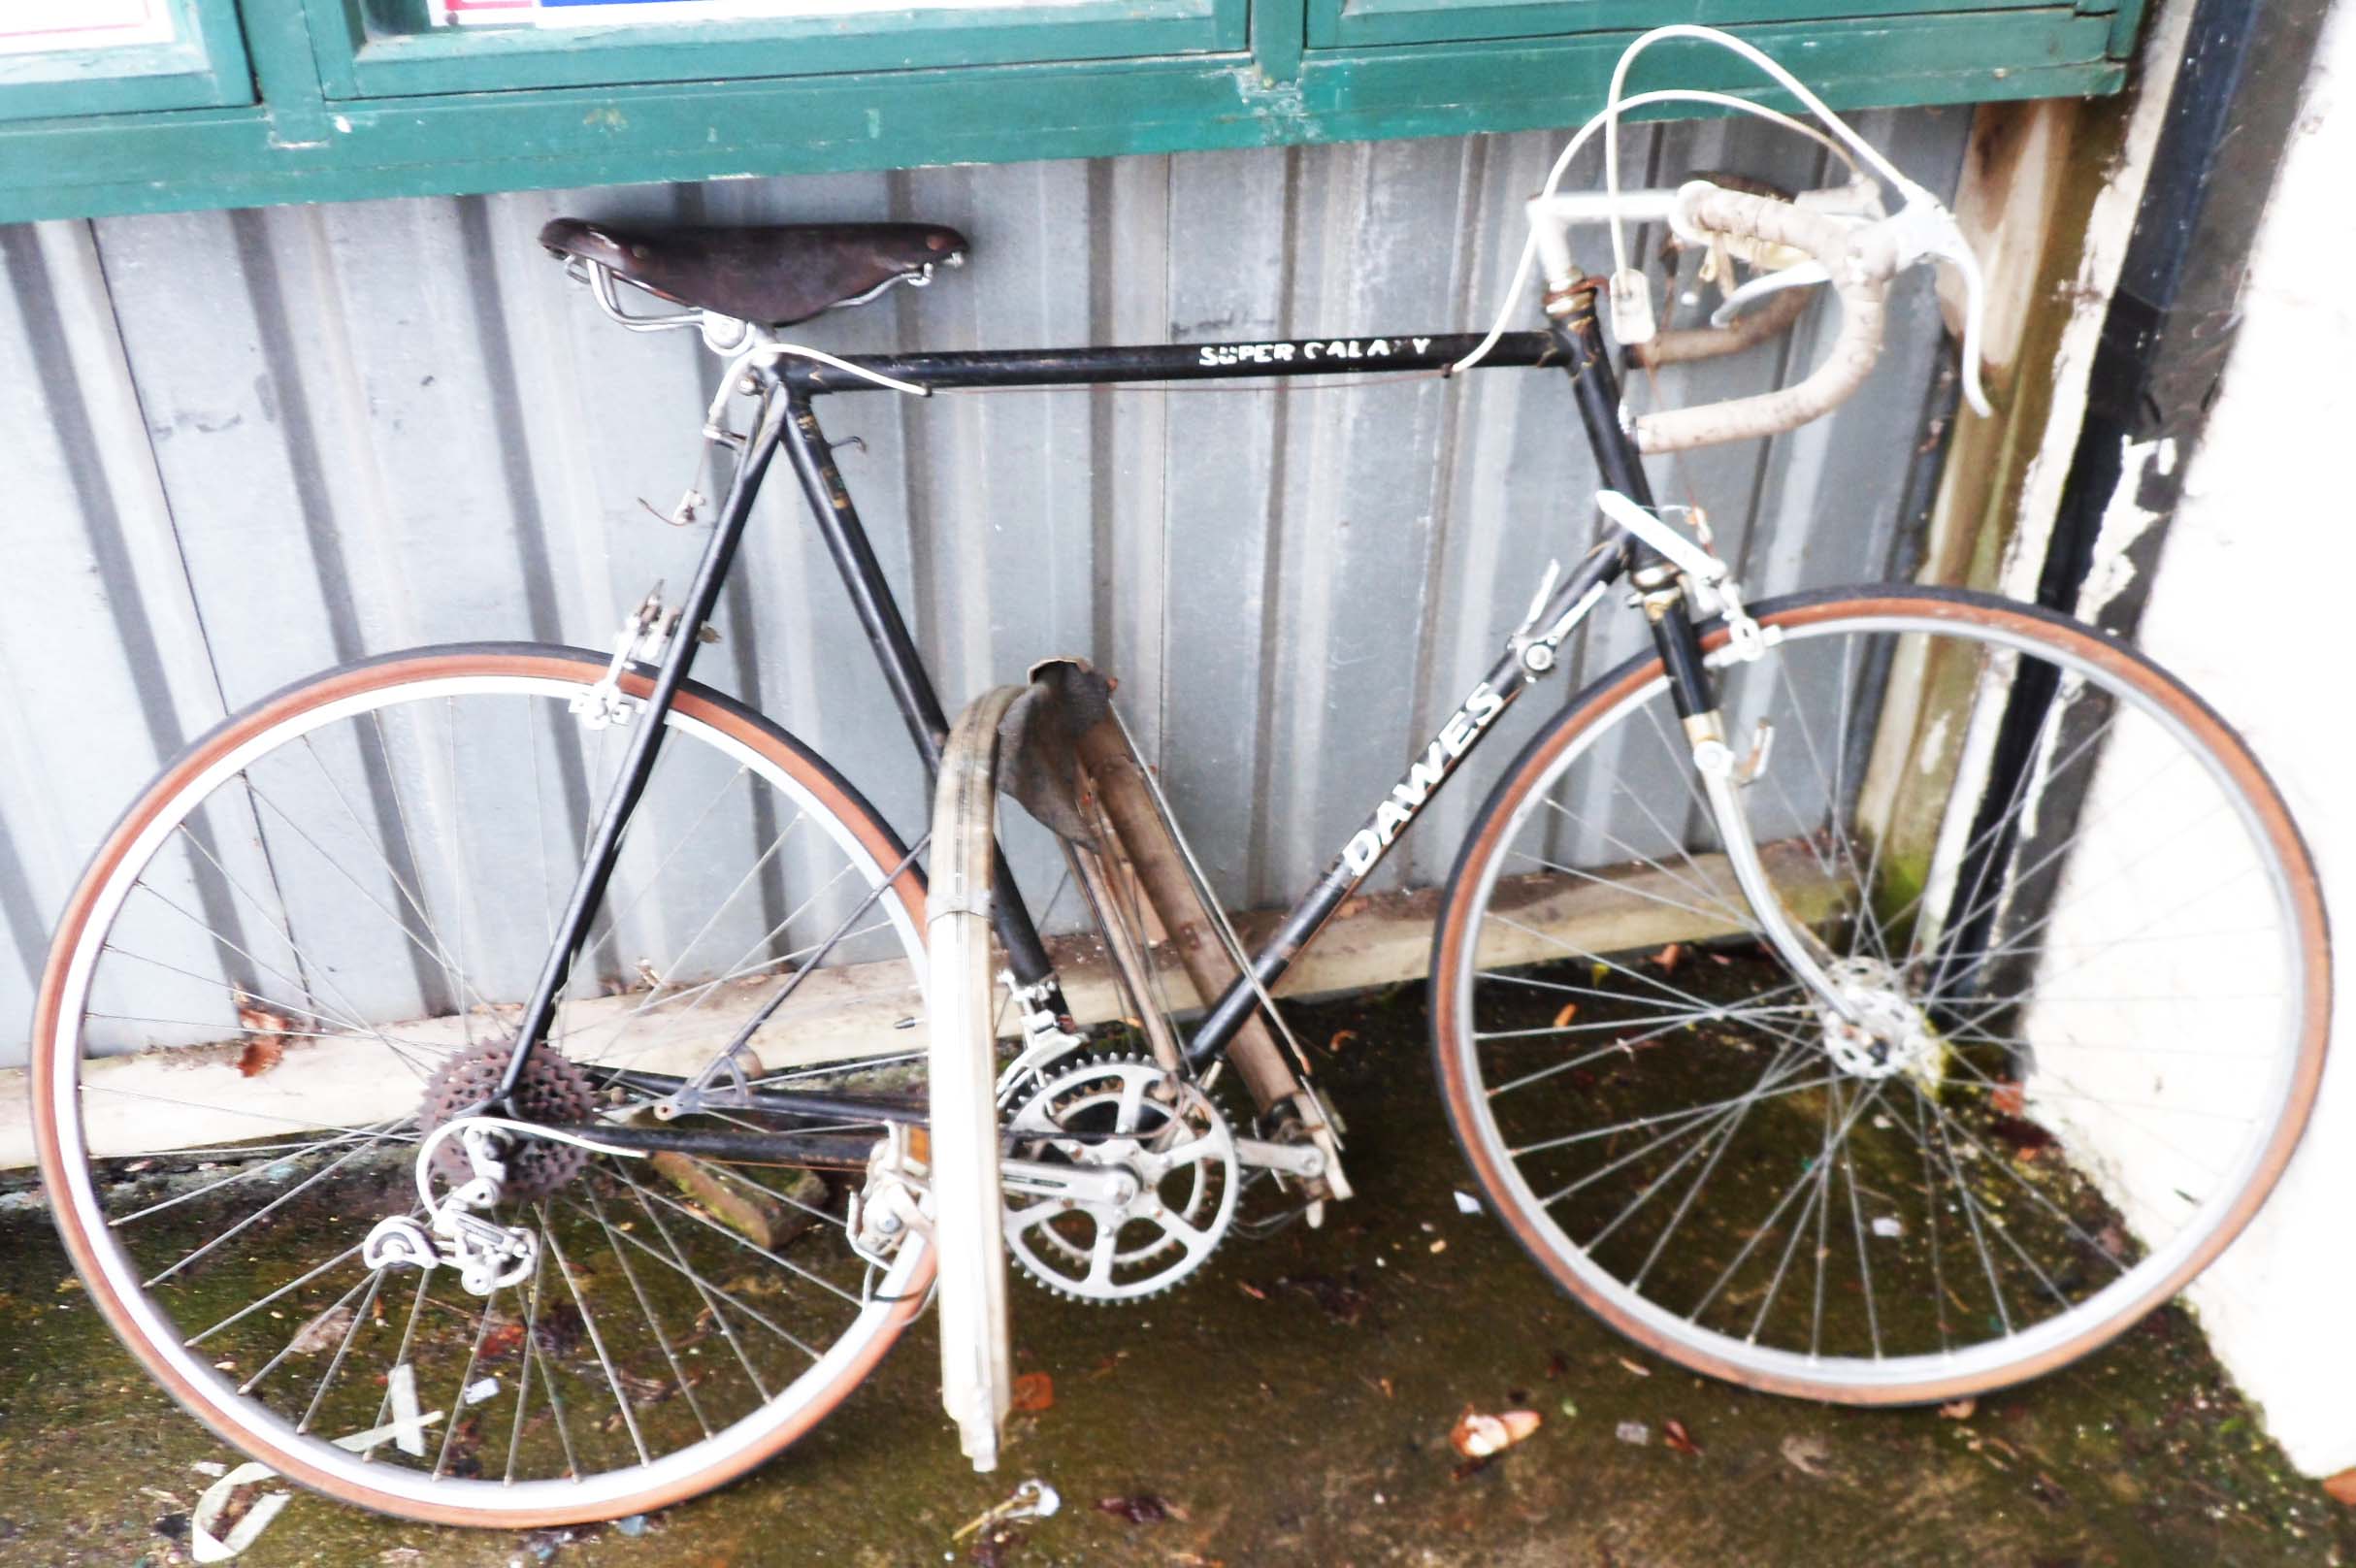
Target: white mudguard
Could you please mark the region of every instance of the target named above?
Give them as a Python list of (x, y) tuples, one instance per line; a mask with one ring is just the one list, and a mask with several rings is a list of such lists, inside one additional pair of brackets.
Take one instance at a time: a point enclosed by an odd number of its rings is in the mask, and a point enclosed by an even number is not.
[(996, 688), (969, 705), (954, 725), (941, 760), (933, 819), (928, 909), (930, 1056), (930, 1168), (933, 1198), (943, 1407), (960, 1430), (962, 1447), (977, 1471), (994, 1470), (1011, 1388), (1010, 1341), (992, 1021), (991, 923), (999, 723), (1023, 687)]

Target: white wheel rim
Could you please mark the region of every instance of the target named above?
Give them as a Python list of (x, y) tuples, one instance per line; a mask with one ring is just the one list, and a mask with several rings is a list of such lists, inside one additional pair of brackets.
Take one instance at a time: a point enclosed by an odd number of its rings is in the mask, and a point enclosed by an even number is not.
[[(1703, 1327), (1658, 1305), (1598, 1266), (1554, 1219), (1509, 1151), (1482, 1084), (1471, 1015), (1480, 930), (1509, 846), (1555, 782), (1603, 735), (1666, 686), (1666, 675), (1654, 677), (1597, 715), (1526, 789), (1477, 872), (1471, 907), (1482, 912), (1463, 947), (1451, 1022), (1458, 1062), (1471, 1086), (1468, 1133), (1509, 1192), (1514, 1210), (1540, 1233), (1554, 1257), (1604, 1304), (1643, 1331), (1760, 1378), (1867, 1392), (1963, 1380), (2001, 1381), (2008, 1369), (2041, 1360), (2133, 1312), (2159, 1282), (2174, 1275), (2207, 1245), (2258, 1174), (2288, 1106), (2303, 1053), (2277, 1050), (2262, 1102), (2264, 1135), (2251, 1136), (2227, 1179), (2176, 1235), (2076, 1307), (2013, 1334), (1952, 1351), (1872, 1359), (1810, 1355), (1751, 1343)], [(2086, 677), (2158, 725), (2201, 763), (2236, 810), (2252, 843), (2267, 848), (2274, 903), (2287, 938), (2303, 926), (2267, 830), (2244, 793), (2205, 740), (2139, 687), (2116, 678), (2070, 649), (2012, 631), (1930, 615), (1878, 613), (1782, 626), (1783, 638), (1797, 642), (1847, 633), (1915, 633), (2009, 647)], [(2291, 980), (2284, 1003), (2296, 1041), (2297, 1005), (2311, 986), (2303, 944), (2289, 940), (2286, 955)]]
[[(433, 677), (376, 688), (303, 711), (249, 736), (178, 790), (117, 861), (92, 905), (60, 990), (56, 1034), (48, 1044), (56, 1064), (49, 1106), (71, 1204), (82, 1217), (91, 1258), (147, 1342), (218, 1421), (263, 1446), (297, 1453), (310, 1466), (347, 1486), (398, 1502), (525, 1515), (559, 1508), (588, 1514), (625, 1499), (673, 1488), (769, 1442), (865, 1357), (875, 1335), (886, 1332), (929, 1260), (921, 1238), (903, 1245), (871, 1299), (826, 1353), (782, 1391), (717, 1434), (642, 1465), (602, 1472), (580, 1480), (499, 1481), (442, 1477), (366, 1461), (236, 1392), (228, 1380), (190, 1349), (142, 1290), (138, 1272), (113, 1236), (92, 1184), (81, 1115), (79, 1029), (99, 943), (161, 844), (219, 785), (278, 746), (332, 723), (402, 702), (462, 696), (541, 696), (563, 700), (590, 683), (538, 675), (470, 674)], [(872, 889), (890, 872), (827, 806), (773, 761), (726, 733), (674, 707), (668, 719), (672, 733), (706, 743), (758, 774), (818, 821)], [(881, 899), (917, 974), (923, 974), (923, 939), (900, 899)]]

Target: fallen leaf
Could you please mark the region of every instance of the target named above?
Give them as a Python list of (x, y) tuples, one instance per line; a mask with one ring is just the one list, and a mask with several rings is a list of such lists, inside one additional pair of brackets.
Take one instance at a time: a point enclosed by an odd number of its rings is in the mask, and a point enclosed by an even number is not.
[(1618, 1356), (1619, 1363), (1632, 1374), (1642, 1377), (1648, 1377), (1652, 1375), (1649, 1368), (1624, 1356)]
[(1785, 1461), (1812, 1478), (1822, 1478), (1827, 1474), (1826, 1465), (1830, 1457), (1830, 1448), (1821, 1438), (1792, 1434), (1784, 1437), (1781, 1445), (1781, 1453)]
[(1673, 973), (1685, 956), (1685, 945), (1681, 942), (1671, 942), (1651, 956), (1649, 962), (1660, 968), (1665, 973)]
[(1554, 1017), (1554, 1027), (1559, 1029), (1567, 1027), (1575, 1018), (1579, 1011), (1579, 1004), (1574, 1001), (1565, 1003)]
[(2335, 1500), (2344, 1505), (2356, 1508), (2356, 1468), (2350, 1468), (2326, 1479), (2322, 1484), (2325, 1492)]
[(1357, 1043), (1359, 1038), (1358, 1032), (1352, 1029), (1345, 1029), (1337, 1030), (1328, 1038), (1327, 1047), (1329, 1052), (1338, 1055), (1349, 1045)]
[(1456, 1421), (1450, 1434), (1450, 1442), (1464, 1458), (1478, 1460), (1486, 1459), (1526, 1439), (1539, 1428), (1542, 1419), (1535, 1411), (1512, 1410), (1495, 1415), (1480, 1414), (1468, 1409)]
[(1704, 1451), (1692, 1438), (1681, 1421), (1675, 1419), (1669, 1419), (1664, 1421), (1664, 1443), (1677, 1453), (1693, 1457), (1700, 1457)]
[(355, 1316), (350, 1306), (337, 1306), (320, 1313), (299, 1330), (290, 1341), (289, 1348), (294, 1354), (309, 1356), (333, 1348), (345, 1340)]
[(1155, 1523), (1174, 1519), (1184, 1520), (1188, 1516), (1184, 1509), (1156, 1494), (1140, 1493), (1129, 1495), (1100, 1498), (1096, 1505), (1096, 1510), (1124, 1519), (1132, 1524)]
[(1055, 1400), (1052, 1377), (1043, 1371), (1018, 1374), (1014, 1379), (1010, 1394), (1010, 1407), (1013, 1412), (1031, 1414), (1043, 1413), (1053, 1407)]
[(284, 1054), (285, 1036), (297, 1030), (298, 1026), (292, 1018), (260, 1005), (250, 997), (241, 996), (235, 1010), (242, 1028), (252, 1036), (240, 1056), (239, 1066), (240, 1074), (249, 1078), (259, 1076), (277, 1065)]
[(1266, 1292), (1262, 1290), (1246, 1281), (1238, 1281), (1238, 1287), (1241, 1291), (1256, 1300), (1264, 1301), (1268, 1299)]
[(2021, 1115), (2025, 1108), (2025, 1096), (2024, 1086), (2017, 1082), (2004, 1082), (1996, 1085), (1991, 1095), (1991, 1104), (1999, 1114), (2015, 1117)]
[(1940, 1405), (1938, 1413), (1941, 1417), (1955, 1421), (1969, 1420), (1976, 1412), (1976, 1398), (1966, 1397)]
[(2056, 1143), (2055, 1135), (2037, 1124), (2022, 1118), (1999, 1114), (1990, 1119), (1989, 1129), (1996, 1137), (2011, 1147), (2016, 1160), (2030, 1160)]
[(297, 1031), (297, 1024), (291, 1017), (260, 1005), (250, 997), (245, 997), (236, 1004), (236, 1012), (242, 1026), (250, 1032), (270, 1034), (284, 1034)]

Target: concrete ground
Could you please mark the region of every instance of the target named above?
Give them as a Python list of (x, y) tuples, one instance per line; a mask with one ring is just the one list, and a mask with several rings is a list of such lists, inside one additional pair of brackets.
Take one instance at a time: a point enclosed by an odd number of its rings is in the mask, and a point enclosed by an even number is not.
[[(1304, 1039), (1353, 1034), (1321, 1071), (1351, 1129), (1351, 1167), (1361, 1193), (1324, 1229), (1231, 1244), (1182, 1290), (1132, 1309), (1084, 1307), (1017, 1288), (1018, 1366), (1051, 1380), (1052, 1403), (1014, 1418), (1000, 1472), (971, 1475), (939, 1413), (930, 1319), (813, 1438), (736, 1487), (628, 1525), (526, 1535), (441, 1530), (360, 1514), (305, 1494), (281, 1514), (240, 1564), (757, 1568), (804, 1564), (1192, 1565), (1440, 1563), (1663, 1565), (1969, 1563), (2017, 1565), (2356, 1563), (2356, 1516), (2289, 1469), (2178, 1308), (2164, 1310), (2101, 1356), (1964, 1412), (1855, 1412), (1760, 1396), (1699, 1380), (1624, 1344), (1558, 1292), (1486, 1215), (1462, 1215), (1452, 1193), (1467, 1185), (1431, 1091), (1419, 987), (1383, 998), (1300, 1010)], [(30, 1568), (186, 1562), (187, 1510), (208, 1481), (193, 1465), (236, 1458), (143, 1380), (68, 1281), (59, 1249), (28, 1192), (0, 1215), (0, 1561)], [(1466, 1408), (1539, 1412), (1536, 1435), (1477, 1469), (1463, 1466), (1447, 1435)], [(955, 1531), (1031, 1476), (1052, 1483), (1064, 1501), (1055, 1517), (956, 1539)]]

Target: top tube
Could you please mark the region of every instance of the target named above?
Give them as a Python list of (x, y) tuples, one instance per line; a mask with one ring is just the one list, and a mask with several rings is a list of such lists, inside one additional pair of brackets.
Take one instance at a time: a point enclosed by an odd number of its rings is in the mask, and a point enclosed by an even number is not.
[[(1480, 343), (1480, 334), (1361, 335), (1243, 342), (845, 356), (846, 362), (866, 371), (931, 389), (966, 389), (1428, 372), (1443, 371)], [(779, 368), (790, 388), (804, 394), (886, 389), (858, 375), (817, 362), (789, 360)], [(1546, 332), (1506, 333), (1480, 365), (1529, 369), (1561, 362), (1561, 351)]]

